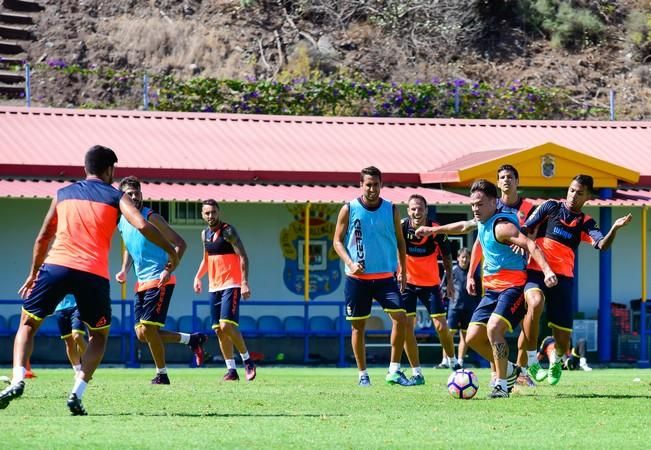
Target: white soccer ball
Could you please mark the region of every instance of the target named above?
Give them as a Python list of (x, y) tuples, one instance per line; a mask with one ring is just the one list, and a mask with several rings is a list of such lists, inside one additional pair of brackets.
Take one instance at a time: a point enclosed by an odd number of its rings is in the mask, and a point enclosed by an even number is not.
[(448, 391), (451, 396), (458, 399), (470, 399), (475, 396), (479, 388), (477, 377), (471, 370), (461, 369), (454, 372), (449, 376), (447, 386)]

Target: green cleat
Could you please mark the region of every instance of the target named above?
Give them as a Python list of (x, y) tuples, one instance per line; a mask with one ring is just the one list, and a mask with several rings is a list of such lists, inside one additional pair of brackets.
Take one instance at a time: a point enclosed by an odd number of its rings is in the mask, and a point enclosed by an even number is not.
[(412, 382), (405, 376), (403, 372), (398, 371), (393, 373), (388, 373), (385, 378), (386, 383), (390, 385), (413, 386)]
[(562, 361), (558, 359), (554, 364), (550, 365), (548, 372), (548, 381), (550, 385), (555, 385), (559, 383), (562, 373)]
[(414, 386), (421, 385), (425, 385), (425, 380), (423, 375), (413, 375), (409, 380)]
[(527, 370), (529, 377), (537, 382), (543, 381), (547, 376), (547, 371), (541, 367), (539, 363), (536, 363), (530, 366), (529, 366)]

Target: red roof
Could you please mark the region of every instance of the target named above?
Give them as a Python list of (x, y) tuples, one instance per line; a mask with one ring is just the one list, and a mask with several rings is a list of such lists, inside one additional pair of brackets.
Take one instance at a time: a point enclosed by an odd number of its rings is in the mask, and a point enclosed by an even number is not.
[[(144, 182), (142, 188), (143, 194), (146, 200), (200, 201), (209, 198), (222, 202), (303, 203), (308, 201), (314, 203), (343, 203), (360, 195), (360, 188), (356, 186), (291, 185), (252, 184), (164, 183), (150, 183)], [(58, 189), (64, 186), (69, 182), (55, 181), (21, 180), (0, 180), (0, 197), (23, 198), (52, 198)], [(469, 199), (463, 195), (438, 189), (407, 187), (382, 187), (382, 197), (395, 203), (405, 203), (411, 194), (421, 194), (432, 204), (450, 204), (454, 205), (467, 204)]]
[(104, 144), (117, 151), (120, 169), (143, 178), (185, 180), (216, 180), (345, 183), (356, 183), (360, 168), (373, 164), (383, 170), (385, 182), (418, 183), (420, 173), (443, 166), (472, 153), (495, 149), (526, 149), (549, 141), (640, 172), (644, 176), (651, 177), (651, 122), (505, 121), (445, 119), (345, 118), (122, 111), (104, 111), (0, 107), (0, 176), (81, 176), (80, 166), (85, 150), (93, 144)]

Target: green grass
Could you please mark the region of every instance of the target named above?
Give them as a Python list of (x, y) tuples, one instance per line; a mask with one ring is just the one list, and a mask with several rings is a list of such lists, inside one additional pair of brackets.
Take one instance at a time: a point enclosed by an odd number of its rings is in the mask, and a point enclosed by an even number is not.
[(83, 398), (89, 417), (70, 417), (64, 402), (72, 385), (72, 370), (36, 368), (38, 379), (28, 381), (24, 396), (0, 411), (0, 449), (23, 448), (120, 448), (420, 448), (649, 448), (651, 441), (649, 418), (651, 395), (651, 371), (638, 369), (598, 370), (591, 372), (564, 372), (560, 385), (525, 389), (504, 400), (485, 400), (489, 372), (477, 369), (481, 389), (475, 399), (464, 401), (450, 398), (445, 388), (448, 371), (427, 369), (425, 386), (406, 388), (383, 384), (385, 368), (371, 369), (372, 388), (366, 389), (356, 387), (356, 369), (302, 368), (273, 368), (261, 367), (254, 382), (221, 383), (222, 369), (170, 369), (171, 386), (153, 386), (149, 384), (153, 369), (100, 369)]

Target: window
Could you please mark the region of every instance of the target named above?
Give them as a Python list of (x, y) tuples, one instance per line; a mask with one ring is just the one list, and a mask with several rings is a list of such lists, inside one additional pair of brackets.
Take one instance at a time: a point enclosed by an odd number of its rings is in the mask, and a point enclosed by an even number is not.
[(143, 201), (143, 205), (152, 209), (156, 213), (163, 217), (167, 221), (169, 222), (169, 202), (163, 201)]
[(179, 225), (200, 225), (204, 223), (201, 214), (201, 209), (202, 207), (200, 202), (171, 202), (172, 204), (170, 220), (169, 219), (170, 224)]

